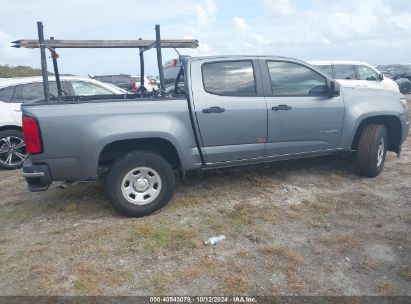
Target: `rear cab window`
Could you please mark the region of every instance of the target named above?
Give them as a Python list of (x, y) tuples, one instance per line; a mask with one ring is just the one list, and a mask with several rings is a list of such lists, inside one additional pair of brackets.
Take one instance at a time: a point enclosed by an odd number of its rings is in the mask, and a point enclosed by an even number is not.
[(240, 60), (238, 61), (224, 61), (204, 63), (202, 66), (202, 73), (204, 90), (208, 93), (216, 95), (229, 96), (257, 96), (254, 67), (251, 60)]

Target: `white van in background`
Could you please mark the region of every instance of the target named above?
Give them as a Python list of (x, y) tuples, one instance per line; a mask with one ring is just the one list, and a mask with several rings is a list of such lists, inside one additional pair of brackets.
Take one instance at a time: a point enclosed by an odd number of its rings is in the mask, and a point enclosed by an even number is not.
[(384, 75), (374, 67), (364, 62), (352, 61), (310, 61), (309, 63), (318, 69), (337, 80), (342, 85), (348, 87), (364, 87), (382, 89), (400, 92), (398, 84)]

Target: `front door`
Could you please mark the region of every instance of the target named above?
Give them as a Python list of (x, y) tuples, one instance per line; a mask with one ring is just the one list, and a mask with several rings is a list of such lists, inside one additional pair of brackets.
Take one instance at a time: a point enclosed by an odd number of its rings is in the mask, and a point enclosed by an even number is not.
[(327, 79), (323, 75), (300, 63), (294, 62), (262, 60), (261, 64), (262, 70), (267, 73), (269, 87), (267, 96), (268, 120), (267, 156), (272, 156), (303, 153), (334, 149), (338, 147), (341, 135), (344, 113), (344, 102), (341, 96), (328, 97)]
[(200, 132), (203, 149), (207, 163), (216, 163), (230, 161), (236, 161), (255, 158), (264, 156), (267, 131), (267, 113), (266, 102), (262, 92), (261, 82), (255, 81), (261, 76), (257, 60), (233, 60), (217, 61), (209, 60), (207, 61), (193, 61), (191, 67), (193, 88), (195, 88), (193, 104)]

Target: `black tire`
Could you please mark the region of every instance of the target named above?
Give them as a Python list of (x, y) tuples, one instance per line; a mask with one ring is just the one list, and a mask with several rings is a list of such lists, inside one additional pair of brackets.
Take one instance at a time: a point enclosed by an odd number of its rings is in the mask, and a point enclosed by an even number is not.
[[(8, 145), (5, 140), (6, 139), (11, 138), (11, 145), (16, 145), (19, 140), (24, 143), (23, 135), (21, 131), (15, 130), (6, 130), (0, 132), (0, 151), (8, 149)], [(15, 155), (12, 156), (12, 164), (8, 164), (8, 157), (9, 153), (0, 153), (0, 168), (7, 170), (12, 170), (20, 168), (23, 164), (24, 160)], [(20, 154), (24, 154), (27, 158), (27, 153), (25, 147), (14, 150)]]
[[(175, 177), (173, 169), (165, 159), (157, 154), (147, 151), (135, 151), (127, 154), (114, 162), (109, 171), (105, 183), (105, 192), (113, 207), (122, 214), (133, 217), (141, 217), (149, 215), (165, 206), (171, 199), (175, 188)], [(145, 167), (153, 169), (155, 173), (159, 175), (161, 183), (160, 189), (157, 197), (151, 202), (141, 205), (137, 205), (129, 201), (122, 191), (123, 183), (123, 179), (134, 169), (139, 167)]]
[[(368, 177), (374, 177), (378, 176), (381, 172), (384, 165), (387, 148), (387, 131), (385, 125), (375, 124), (369, 124), (363, 128), (358, 144), (356, 156), (356, 167), (358, 174)], [(380, 149), (380, 154), (382, 158), (379, 162), (379, 147), (383, 145), (382, 155)]]

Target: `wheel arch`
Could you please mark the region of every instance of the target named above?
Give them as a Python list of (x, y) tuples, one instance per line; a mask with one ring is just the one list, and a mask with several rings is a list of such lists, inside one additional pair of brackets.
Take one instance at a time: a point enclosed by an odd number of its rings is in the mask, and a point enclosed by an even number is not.
[(173, 169), (182, 170), (182, 163), (176, 147), (168, 140), (160, 137), (149, 137), (147, 138), (140, 138), (122, 139), (111, 142), (105, 145), (99, 154), (98, 163), (98, 170), (100, 175), (109, 168), (112, 162), (128, 152), (140, 150), (149, 151), (158, 154), (168, 161), (173, 168)]
[(402, 136), (402, 127), (401, 120), (397, 116), (393, 115), (378, 115), (376, 116), (367, 117), (361, 120), (356, 129), (354, 137), (351, 148), (353, 151), (357, 150), (359, 139), (363, 130), (366, 125), (373, 124), (380, 124), (385, 126), (387, 130), (388, 140), (387, 146), (387, 150), (392, 151), (398, 154), (400, 151), (400, 147)]
[(22, 127), (14, 125), (6, 125), (4, 126), (0, 126), (0, 133), (1, 131), (14, 130), (23, 132), (22, 131)]

